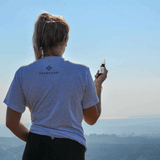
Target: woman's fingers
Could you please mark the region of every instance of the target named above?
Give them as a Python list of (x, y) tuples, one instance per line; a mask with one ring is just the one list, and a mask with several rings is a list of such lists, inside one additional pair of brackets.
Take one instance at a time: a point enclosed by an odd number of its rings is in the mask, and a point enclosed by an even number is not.
[(97, 74), (95, 76), (95, 83), (100, 84), (104, 83), (103, 82), (103, 80), (104, 82), (107, 77), (108, 71), (105, 67), (104, 72), (102, 75), (98, 76), (99, 72), (97, 72)]
[(98, 70), (95, 76), (95, 79), (97, 79), (99, 74), (99, 70)]
[(105, 67), (104, 72), (105, 76), (106, 74), (106, 79), (107, 77), (108, 71)]

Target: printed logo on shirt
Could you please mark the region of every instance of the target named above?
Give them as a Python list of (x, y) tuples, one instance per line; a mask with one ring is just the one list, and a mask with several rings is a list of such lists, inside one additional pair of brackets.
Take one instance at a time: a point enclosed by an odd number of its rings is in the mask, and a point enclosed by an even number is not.
[[(57, 74), (59, 72), (55, 71), (54, 72), (40, 72), (38, 73), (42, 75), (45, 74)], [(51, 66), (47, 66), (46, 69), (49, 71), (53, 68)]]
[(47, 70), (49, 71), (53, 68), (50, 66), (46, 67)]

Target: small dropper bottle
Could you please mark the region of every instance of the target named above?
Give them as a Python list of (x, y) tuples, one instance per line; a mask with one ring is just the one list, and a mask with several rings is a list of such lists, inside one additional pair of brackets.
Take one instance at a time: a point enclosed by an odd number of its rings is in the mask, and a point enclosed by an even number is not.
[(102, 75), (104, 72), (105, 64), (105, 60), (103, 60), (103, 62), (101, 64), (98, 76)]

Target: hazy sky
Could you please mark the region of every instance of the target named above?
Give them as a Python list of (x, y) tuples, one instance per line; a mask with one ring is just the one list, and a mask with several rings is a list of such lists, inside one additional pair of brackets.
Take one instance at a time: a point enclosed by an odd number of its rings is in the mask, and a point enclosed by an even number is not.
[[(6, 0), (1, 2), (0, 7), (0, 56), (1, 54), (0, 63), (0, 123), (5, 124), (5, 118), (6, 106), (3, 101), (15, 73), (18, 68), (23, 65), (34, 61), (34, 53), (32, 47), (32, 38), (34, 23), (38, 16), (40, 14), (44, 11), (50, 12), (50, 14), (61, 15), (66, 19), (70, 27), (69, 40), (67, 48), (63, 57), (72, 61), (89, 65), (93, 78), (104, 58), (106, 60), (106, 66), (109, 71), (107, 79), (103, 85), (102, 98), (102, 113), (101, 118), (127, 118), (132, 116), (155, 115), (160, 115), (160, 39), (160, 0), (101, 0), (97, 1), (93, 0), (83, 0), (79, 1), (71, 0), (63, 1), (65, 0), (45, 0), (47, 1), (37, 0), (32, 1), (30, 0), (25, 1), (19, 0)], [(23, 122), (30, 122), (30, 117), (28, 109), (27, 109), (23, 117)]]

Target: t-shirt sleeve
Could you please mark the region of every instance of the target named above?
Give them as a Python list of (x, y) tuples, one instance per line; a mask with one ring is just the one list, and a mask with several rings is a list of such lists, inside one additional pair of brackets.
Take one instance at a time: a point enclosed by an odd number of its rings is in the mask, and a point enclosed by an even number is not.
[(83, 96), (82, 103), (83, 109), (89, 108), (90, 107), (98, 103), (99, 101), (98, 97), (97, 96), (95, 86), (90, 72), (88, 68), (86, 75), (86, 81), (85, 90)]
[(4, 103), (10, 108), (20, 113), (23, 113), (25, 110), (25, 105), (26, 107), (24, 95), (22, 90), (20, 81), (21, 81), (19, 70), (18, 70), (15, 75), (13, 80), (11, 84), (7, 94), (4, 100)]

